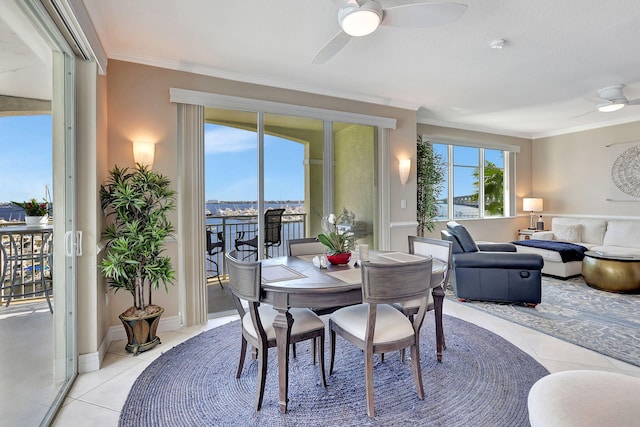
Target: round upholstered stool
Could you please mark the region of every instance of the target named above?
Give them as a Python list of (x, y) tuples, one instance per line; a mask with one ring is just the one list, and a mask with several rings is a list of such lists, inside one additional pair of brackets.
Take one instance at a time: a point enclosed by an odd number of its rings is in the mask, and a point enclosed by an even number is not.
[(528, 396), (528, 406), (530, 422), (532, 427), (556, 427), (635, 426), (640, 425), (640, 378), (614, 373), (599, 371), (576, 370), (554, 373), (542, 378), (533, 385)]

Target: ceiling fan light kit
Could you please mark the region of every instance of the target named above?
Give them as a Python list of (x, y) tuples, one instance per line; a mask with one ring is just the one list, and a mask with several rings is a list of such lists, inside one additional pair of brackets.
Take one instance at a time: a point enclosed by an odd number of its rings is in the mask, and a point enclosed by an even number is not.
[(607, 113), (608, 112), (614, 112), (619, 110), (628, 105), (640, 105), (640, 99), (629, 100), (623, 95), (624, 84), (617, 84), (602, 88), (598, 92), (598, 97), (599, 101), (596, 105), (598, 111)]
[(599, 112), (612, 112), (617, 111), (621, 109), (625, 106), (625, 103), (620, 101), (621, 100), (617, 100), (615, 101), (598, 103), (597, 107)]
[(349, 5), (339, 10), (338, 17), (339, 24), (344, 32), (351, 36), (359, 37), (370, 34), (375, 31), (382, 21), (383, 11), (379, 3), (372, 1), (365, 1), (362, 5), (358, 6), (354, 5)]
[(338, 15), (338, 22), (341, 30), (331, 38), (315, 55), (312, 59), (312, 63), (321, 64), (332, 58), (338, 52), (346, 46), (352, 37), (359, 37), (368, 35), (377, 30), (379, 26), (414, 28), (424, 28), (447, 24), (457, 20), (465, 11), (467, 6), (462, 4), (445, 2), (435, 2), (425, 1), (384, 8), (378, 0), (332, 0), (339, 6)]

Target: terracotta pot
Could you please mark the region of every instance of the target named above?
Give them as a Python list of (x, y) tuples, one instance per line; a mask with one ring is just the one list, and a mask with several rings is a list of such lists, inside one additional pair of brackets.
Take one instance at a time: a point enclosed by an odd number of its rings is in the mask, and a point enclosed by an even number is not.
[(134, 316), (127, 316), (123, 313), (119, 317), (126, 331), (128, 342), (125, 348), (127, 352), (137, 354), (151, 349), (160, 343), (160, 339), (156, 335), (157, 329), (161, 316), (164, 312), (164, 308), (158, 307), (160, 309), (155, 313), (140, 317)]
[(351, 253), (350, 252), (348, 253), (342, 253), (331, 255), (327, 255), (327, 259), (331, 264), (336, 265), (343, 265), (348, 263), (351, 257)]

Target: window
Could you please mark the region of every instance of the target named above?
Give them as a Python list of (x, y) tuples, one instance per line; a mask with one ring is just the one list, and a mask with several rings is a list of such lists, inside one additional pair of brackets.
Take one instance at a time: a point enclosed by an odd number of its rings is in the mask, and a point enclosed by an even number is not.
[(484, 147), (480, 144), (468, 143), (460, 141), (449, 141), (438, 138), (425, 138), (432, 144), (437, 162), (441, 163), (444, 179), (441, 191), (437, 195), (438, 214), (434, 219), (439, 220), (503, 217), (515, 214), (511, 212), (515, 195), (509, 193), (510, 183), (515, 175), (515, 154), (519, 147), (504, 146), (506, 149), (489, 147)]

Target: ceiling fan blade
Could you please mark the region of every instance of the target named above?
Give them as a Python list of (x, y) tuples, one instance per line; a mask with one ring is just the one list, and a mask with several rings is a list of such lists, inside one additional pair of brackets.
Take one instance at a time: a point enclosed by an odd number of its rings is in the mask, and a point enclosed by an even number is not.
[(640, 99), (636, 99), (634, 100), (630, 100), (626, 103), (629, 105), (640, 105)]
[(331, 0), (340, 8), (342, 8), (349, 4), (352, 4), (358, 7), (359, 3), (357, 0)]
[(344, 31), (340, 31), (319, 50), (313, 58), (312, 61), (313, 64), (321, 64), (325, 62), (331, 58), (343, 48), (345, 47), (347, 43), (351, 40), (351, 36), (347, 34)]
[(465, 11), (467, 6), (463, 4), (443, 2), (444, 3), (419, 3), (396, 6), (384, 9), (384, 16), (381, 25), (409, 27), (414, 28), (419, 28), (436, 26), (451, 23), (460, 17)]

